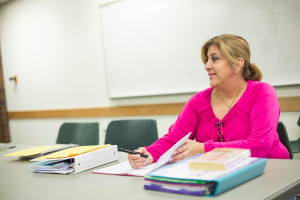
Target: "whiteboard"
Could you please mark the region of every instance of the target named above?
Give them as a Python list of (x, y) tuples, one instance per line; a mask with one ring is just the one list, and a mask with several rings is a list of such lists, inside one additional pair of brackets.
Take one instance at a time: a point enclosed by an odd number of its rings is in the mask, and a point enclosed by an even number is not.
[(273, 85), (299, 84), (300, 62), (297, 49), (300, 45), (299, 41), (293, 40), (300, 35), (299, 0), (209, 0), (125, 0), (100, 6), (100, 15), (105, 65), (109, 97), (114, 98), (185, 93), (193, 93), (209, 87), (209, 80), (200, 56), (202, 45), (209, 39), (217, 35), (227, 33), (239, 35), (245, 38), (250, 45), (252, 55), (250, 61), (257, 64), (263, 72), (263, 81), (268, 82)]

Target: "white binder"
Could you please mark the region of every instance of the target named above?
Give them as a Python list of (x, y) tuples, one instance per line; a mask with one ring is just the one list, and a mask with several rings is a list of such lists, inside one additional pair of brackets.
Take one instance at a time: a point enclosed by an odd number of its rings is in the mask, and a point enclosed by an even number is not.
[(118, 147), (117, 145), (113, 145), (108, 147), (107, 147), (86, 153), (73, 157), (74, 159), (74, 170), (75, 168), (74, 174), (85, 171), (92, 168), (97, 167), (104, 164), (112, 162), (116, 160), (118, 160)]
[(74, 173), (76, 174), (80, 172), (85, 171), (92, 168), (118, 160), (118, 150), (117, 145), (113, 145), (111, 146), (89, 152), (73, 157), (74, 159), (74, 169), (75, 169)]
[[(106, 164), (112, 162), (116, 160), (118, 160), (118, 150), (117, 145), (112, 145), (107, 147), (95, 150), (85, 153), (72, 157), (61, 158), (53, 159), (32, 159), (31, 161), (54, 161), (72, 160), (73, 162), (71, 166), (73, 167), (74, 171), (71, 173), (75, 174)], [(55, 173), (66, 174), (71, 172), (69, 171), (64, 172), (59, 172), (51, 171), (43, 169), (44, 170), (37, 171), (33, 170), (34, 172), (49, 173)], [(29, 166), (33, 167), (35, 164)]]

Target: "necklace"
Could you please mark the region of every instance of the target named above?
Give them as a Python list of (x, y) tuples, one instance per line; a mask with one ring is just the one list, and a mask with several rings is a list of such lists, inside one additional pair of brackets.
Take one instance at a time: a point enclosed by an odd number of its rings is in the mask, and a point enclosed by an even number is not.
[(229, 112), (231, 108), (232, 108), (234, 103), (236, 100), (238, 96), (241, 92), (242, 91), (244, 86), (246, 82), (245, 81), (241, 88), (239, 92), (237, 94), (235, 98), (229, 106), (227, 105), (219, 91), (218, 92), (218, 93), (221, 98), (223, 102), (226, 106), (227, 108), (227, 112)]

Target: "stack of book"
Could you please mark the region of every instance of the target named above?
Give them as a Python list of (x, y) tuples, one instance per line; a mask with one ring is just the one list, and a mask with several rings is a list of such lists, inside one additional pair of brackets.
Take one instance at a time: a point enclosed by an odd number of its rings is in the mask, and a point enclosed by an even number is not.
[[(267, 159), (261, 158), (255, 158), (249, 157), (249, 154), (242, 159), (238, 159), (232, 164), (224, 164), (224, 169), (220, 170), (218, 166), (216, 170), (215, 164), (210, 166), (213, 168), (209, 169), (205, 164), (205, 170), (195, 169), (194, 163), (197, 162), (196, 168), (201, 168), (199, 162), (203, 160), (200, 158), (206, 154), (200, 154), (174, 164), (163, 167), (145, 176), (145, 180), (144, 189), (182, 194), (200, 196), (207, 195), (214, 196), (256, 177), (263, 174)], [(216, 149), (215, 152), (220, 150)], [(233, 150), (227, 149), (229, 151)]]
[(209, 170), (225, 170), (229, 168), (231, 166), (251, 156), (251, 152), (249, 149), (233, 148), (215, 148), (215, 149), (205, 154), (190, 161), (189, 160), (189, 165), (190, 169)]

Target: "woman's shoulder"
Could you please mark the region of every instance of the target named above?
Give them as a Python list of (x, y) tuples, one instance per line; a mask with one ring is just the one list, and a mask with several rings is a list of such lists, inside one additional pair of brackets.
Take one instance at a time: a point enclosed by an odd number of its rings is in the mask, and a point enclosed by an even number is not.
[(271, 94), (275, 94), (276, 96), (276, 92), (274, 88), (269, 83), (257, 81), (253, 81), (249, 80), (248, 83), (249, 93), (253, 94), (254, 92), (257, 95), (262, 95), (267, 93)]
[(211, 87), (209, 88), (208, 88), (198, 92), (194, 95), (193, 96), (192, 98), (197, 99), (205, 100), (209, 100), (210, 102), (211, 91), (212, 93), (213, 88)]
[(247, 105), (248, 106), (254, 105), (256, 103), (261, 103), (261, 102), (270, 104), (271, 106), (272, 102), (277, 104), (278, 100), (278, 98), (275, 90), (269, 83), (257, 81), (250, 81), (249, 79), (248, 84), (245, 94), (242, 99), (240, 103), (244, 106), (243, 107)]
[(198, 92), (191, 97), (188, 102), (188, 103), (193, 105), (197, 107), (199, 107), (201, 104), (201, 107), (208, 105), (210, 105), (210, 99), (211, 93), (213, 89), (211, 86), (210, 88), (208, 88)]
[(274, 89), (269, 83), (265, 82), (258, 81), (248, 80), (248, 84), (251, 85), (249, 86), (257, 89), (261, 88), (264, 89)]

